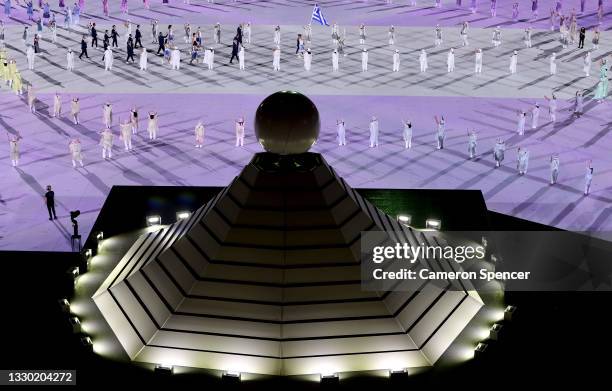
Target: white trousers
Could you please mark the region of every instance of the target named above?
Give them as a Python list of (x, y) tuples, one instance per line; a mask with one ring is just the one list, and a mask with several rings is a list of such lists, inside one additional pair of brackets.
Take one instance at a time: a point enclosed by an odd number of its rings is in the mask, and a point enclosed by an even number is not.
[(559, 170), (557, 169), (553, 169), (552, 171), (551, 169), (551, 174), (550, 183), (553, 184), (557, 183), (558, 173), (559, 175)]
[(468, 145), (468, 149), (469, 157), (473, 159), (476, 153), (476, 144), (474, 143), (469, 143)]

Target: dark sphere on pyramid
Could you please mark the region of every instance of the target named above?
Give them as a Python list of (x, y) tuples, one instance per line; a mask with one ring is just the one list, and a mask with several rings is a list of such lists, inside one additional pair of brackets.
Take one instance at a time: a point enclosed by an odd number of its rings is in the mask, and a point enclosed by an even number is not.
[(280, 91), (269, 96), (262, 101), (255, 114), (255, 133), (258, 140), (267, 152), (283, 155), (301, 154), (307, 152), (317, 139), (320, 131), (320, 120), (318, 111), (314, 103), (306, 96), (294, 91)]

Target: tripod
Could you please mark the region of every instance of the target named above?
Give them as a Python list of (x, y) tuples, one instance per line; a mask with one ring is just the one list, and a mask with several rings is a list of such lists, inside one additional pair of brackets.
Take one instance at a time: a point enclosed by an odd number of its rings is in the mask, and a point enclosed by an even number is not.
[(82, 248), (81, 241), (81, 235), (79, 234), (78, 227), (78, 223), (75, 218), (71, 218), (71, 220), (73, 227), (73, 234), (71, 237), (71, 247), (73, 252), (75, 251), (80, 252)]

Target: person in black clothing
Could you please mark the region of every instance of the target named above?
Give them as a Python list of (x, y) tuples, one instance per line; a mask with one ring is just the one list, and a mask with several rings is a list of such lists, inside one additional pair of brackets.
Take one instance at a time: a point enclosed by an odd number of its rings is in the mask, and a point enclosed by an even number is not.
[(235, 58), (239, 61), (238, 53), (239, 49), (239, 45), (238, 40), (237, 38), (234, 38), (232, 45), (232, 52), (230, 60), (230, 64), (234, 63), (233, 62), (234, 57)]
[(118, 38), (118, 34), (116, 30), (116, 26), (114, 25), (113, 25), (111, 30), (112, 46), (113, 47), (118, 47), (117, 38)]
[(243, 44), (242, 38), (243, 39), (242, 29), (240, 25), (239, 25), (237, 29), (235, 40), (236, 38), (241, 45)]
[(130, 34), (127, 41), (127, 55), (126, 64), (131, 58), (132, 64), (134, 61), (134, 45), (132, 36)]
[(105, 51), (108, 47), (110, 42), (110, 36), (107, 29), (105, 31), (103, 39), (103, 45)]
[(586, 33), (586, 29), (583, 27), (582, 27), (579, 32), (579, 43), (578, 48), (584, 48), (584, 44)]
[[(105, 33), (103, 41), (103, 53), (104, 53), (109, 46), (110, 37), (108, 34), (108, 30), (105, 30)], [(104, 60), (104, 54), (103, 54), (102, 59), (103, 62)]]
[(49, 184), (46, 189), (47, 191), (44, 195), (44, 197), (48, 211), (49, 215), (49, 220), (57, 219), (55, 208), (54, 195), (54, 191), (53, 191), (51, 186)]
[(79, 56), (79, 59), (82, 59), (82, 56), (85, 55), (87, 59), (89, 59), (87, 51), (86, 35), (82, 37), (81, 46), (81, 52)]
[(140, 30), (140, 25), (138, 25), (136, 26), (135, 35), (135, 41), (134, 48), (138, 48), (138, 47), (142, 48), (143, 46), (141, 41), (142, 35), (141, 31)]
[(92, 39), (91, 43), (91, 47), (98, 47), (98, 43), (97, 34), (96, 25), (97, 24), (93, 23), (91, 29), (91, 35)]
[(165, 41), (168, 35), (163, 35), (162, 32), (159, 32), (158, 37), (158, 43), (159, 47), (157, 52), (158, 56), (161, 50), (162, 54), (163, 57), (163, 53), (165, 50)]

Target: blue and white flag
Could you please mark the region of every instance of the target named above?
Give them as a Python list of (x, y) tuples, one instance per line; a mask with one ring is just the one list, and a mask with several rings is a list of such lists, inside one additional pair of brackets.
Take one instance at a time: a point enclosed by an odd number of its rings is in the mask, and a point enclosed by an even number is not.
[(322, 13), (322, 11), (319, 5), (315, 3), (314, 8), (312, 14), (311, 21), (317, 22), (321, 25), (329, 26), (328, 22), (327, 22)]

